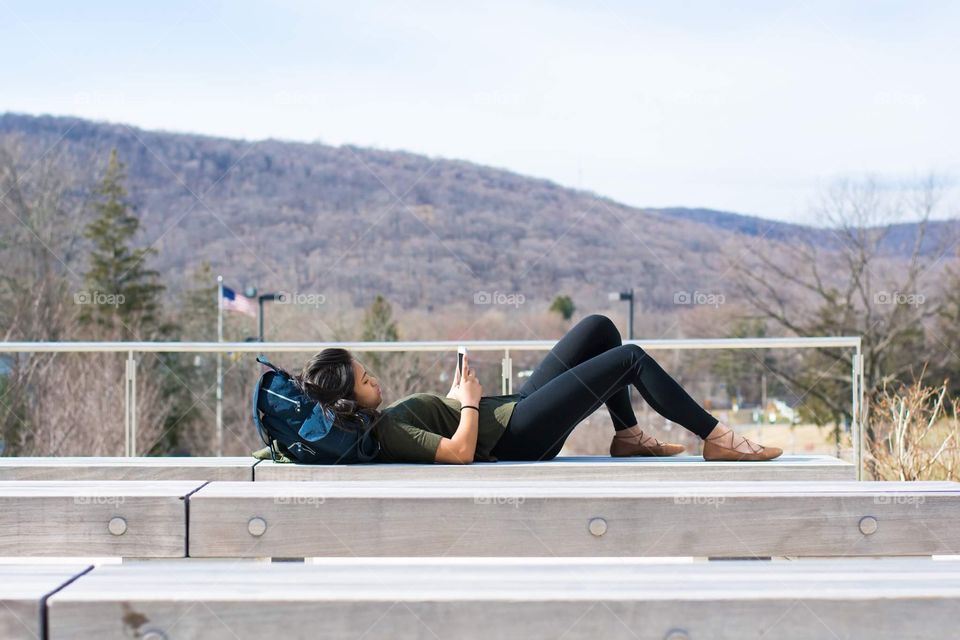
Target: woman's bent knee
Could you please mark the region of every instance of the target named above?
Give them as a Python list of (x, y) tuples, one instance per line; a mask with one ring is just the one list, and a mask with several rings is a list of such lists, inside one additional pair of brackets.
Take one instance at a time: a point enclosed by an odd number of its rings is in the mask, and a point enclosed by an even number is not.
[(583, 318), (580, 322), (587, 323), (593, 323), (603, 325), (607, 325), (614, 326), (613, 322), (608, 316), (601, 314), (589, 314)]
[(633, 353), (638, 357), (642, 357), (646, 355), (646, 353), (643, 348), (638, 345), (634, 344), (627, 344), (622, 346), (623, 348)]
[(602, 332), (608, 336), (612, 340), (619, 342), (621, 339), (620, 333), (615, 324), (609, 317), (601, 314), (591, 314), (584, 317), (580, 322), (590, 325), (592, 330)]

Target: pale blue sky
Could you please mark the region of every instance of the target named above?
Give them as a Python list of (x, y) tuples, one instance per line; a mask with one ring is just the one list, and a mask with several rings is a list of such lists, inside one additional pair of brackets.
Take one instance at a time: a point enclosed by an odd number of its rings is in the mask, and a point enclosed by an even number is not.
[(398, 149), (489, 164), (583, 188), (638, 206), (702, 206), (803, 222), (816, 193), (836, 177), (875, 173), (892, 180), (911, 179), (932, 170), (955, 179), (960, 168), (960, 85), (960, 2), (889, 1), (776, 3), (772, 2), (400, 2), (49, 2), (0, 0), (0, 111), (73, 115), (160, 129), (255, 139), (266, 137)]

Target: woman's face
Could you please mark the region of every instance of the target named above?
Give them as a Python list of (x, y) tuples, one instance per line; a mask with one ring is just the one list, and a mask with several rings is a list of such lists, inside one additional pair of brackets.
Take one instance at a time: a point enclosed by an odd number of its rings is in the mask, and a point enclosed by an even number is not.
[(366, 408), (375, 409), (382, 403), (382, 391), (377, 378), (367, 372), (361, 363), (354, 359), (353, 364), (355, 381), (354, 386), (354, 392), (359, 405)]

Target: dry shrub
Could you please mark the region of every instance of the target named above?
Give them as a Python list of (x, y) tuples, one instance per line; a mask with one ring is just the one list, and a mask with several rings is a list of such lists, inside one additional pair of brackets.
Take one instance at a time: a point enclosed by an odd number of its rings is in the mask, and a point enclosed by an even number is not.
[[(0, 417), (8, 423), (5, 432), (17, 436), (11, 441), (5, 442), (9, 454), (28, 456), (122, 456), (124, 452), (124, 386), (126, 354), (98, 353), (45, 354), (38, 353), (22, 359), (13, 370), (8, 381), (11, 402), (16, 397), (17, 412), (7, 406)], [(162, 426), (171, 409), (161, 396), (155, 370), (146, 366), (142, 354), (138, 357), (137, 388), (137, 453), (141, 455), (162, 436)]]
[(957, 480), (960, 467), (960, 421), (958, 417), (959, 401), (947, 396), (947, 382), (935, 387), (926, 386), (919, 380), (910, 385), (900, 385), (894, 392), (885, 387), (870, 409), (869, 423), (873, 435), (867, 438), (866, 462), (871, 475), (878, 480)]

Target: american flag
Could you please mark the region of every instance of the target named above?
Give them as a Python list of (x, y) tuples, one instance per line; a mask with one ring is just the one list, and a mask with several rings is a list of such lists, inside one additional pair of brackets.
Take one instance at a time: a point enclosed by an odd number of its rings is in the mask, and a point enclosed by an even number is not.
[(221, 301), (222, 308), (228, 310), (236, 311), (253, 317), (257, 317), (257, 306), (254, 299), (237, 293), (225, 286), (221, 288), (223, 293)]

